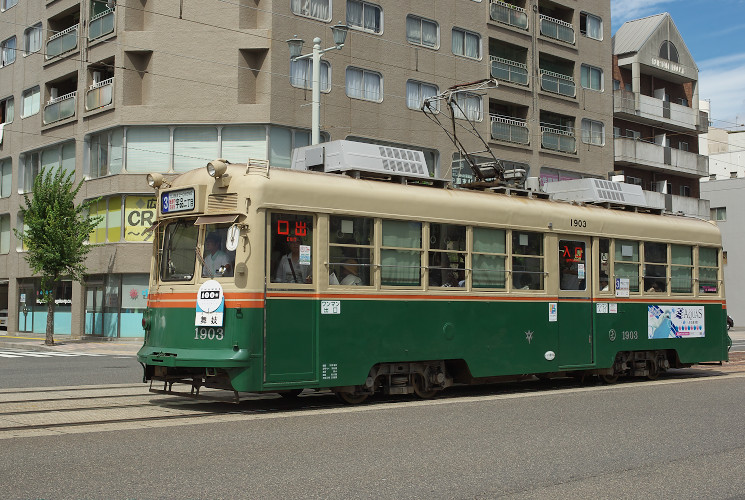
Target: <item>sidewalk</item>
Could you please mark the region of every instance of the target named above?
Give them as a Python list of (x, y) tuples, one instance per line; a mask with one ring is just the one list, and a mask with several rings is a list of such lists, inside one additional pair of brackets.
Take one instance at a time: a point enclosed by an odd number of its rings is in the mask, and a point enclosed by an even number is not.
[(55, 346), (45, 346), (45, 336), (37, 334), (15, 333), (0, 332), (0, 349), (19, 349), (31, 351), (41, 351), (50, 350), (64, 352), (84, 352), (113, 355), (134, 356), (143, 344), (142, 338), (108, 340), (94, 338), (74, 339), (69, 335), (54, 335)]

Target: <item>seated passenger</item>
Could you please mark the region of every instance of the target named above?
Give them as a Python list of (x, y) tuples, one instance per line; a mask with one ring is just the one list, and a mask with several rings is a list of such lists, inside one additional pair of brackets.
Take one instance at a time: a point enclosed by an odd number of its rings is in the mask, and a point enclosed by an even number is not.
[(340, 284), (348, 286), (359, 286), (363, 285), (363, 281), (358, 275), (358, 262), (353, 259), (348, 259), (341, 267), (341, 272), (342, 278)]
[(300, 263), (300, 249), (301, 243), (300, 238), (296, 238), (289, 242), (290, 252), (283, 256), (280, 261), (273, 282), (284, 283), (312, 283), (312, 278), (310, 274), (311, 270), (310, 265)]

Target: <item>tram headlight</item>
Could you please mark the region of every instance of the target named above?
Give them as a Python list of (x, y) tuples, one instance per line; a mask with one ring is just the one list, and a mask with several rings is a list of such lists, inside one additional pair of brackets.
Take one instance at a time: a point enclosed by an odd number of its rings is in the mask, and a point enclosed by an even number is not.
[(162, 175), (157, 173), (151, 173), (147, 175), (147, 182), (149, 186), (155, 189), (157, 189), (163, 184), (163, 180), (164, 180)]
[(218, 178), (222, 177), (226, 171), (228, 162), (223, 159), (218, 159), (209, 162), (206, 167), (208, 173), (211, 177)]

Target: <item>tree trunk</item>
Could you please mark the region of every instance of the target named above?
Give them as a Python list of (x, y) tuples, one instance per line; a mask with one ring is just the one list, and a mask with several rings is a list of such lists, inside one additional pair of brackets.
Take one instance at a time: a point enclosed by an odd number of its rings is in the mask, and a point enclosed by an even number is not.
[(46, 333), (45, 345), (54, 345), (53, 333), (54, 331), (54, 312), (55, 306), (54, 295), (50, 296), (52, 297), (48, 297), (47, 308)]

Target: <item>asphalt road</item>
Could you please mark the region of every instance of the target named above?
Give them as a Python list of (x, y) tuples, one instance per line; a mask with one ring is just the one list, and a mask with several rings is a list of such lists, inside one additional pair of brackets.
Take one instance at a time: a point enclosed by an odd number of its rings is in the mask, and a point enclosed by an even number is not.
[(665, 498), (735, 498), (745, 492), (745, 433), (741, 432), (741, 416), (745, 411), (745, 373), (709, 367), (702, 369), (673, 370), (655, 382), (634, 380), (614, 385), (582, 385), (570, 379), (455, 389), (432, 401), (392, 398), (354, 407), (339, 405), (331, 395), (304, 395), (292, 403), (270, 396), (235, 404), (224, 401), (200, 401), (146, 393), (143, 386), (130, 384), (79, 388), (0, 389), (0, 490), (5, 498), (500, 498), (629, 498), (639, 496)]

